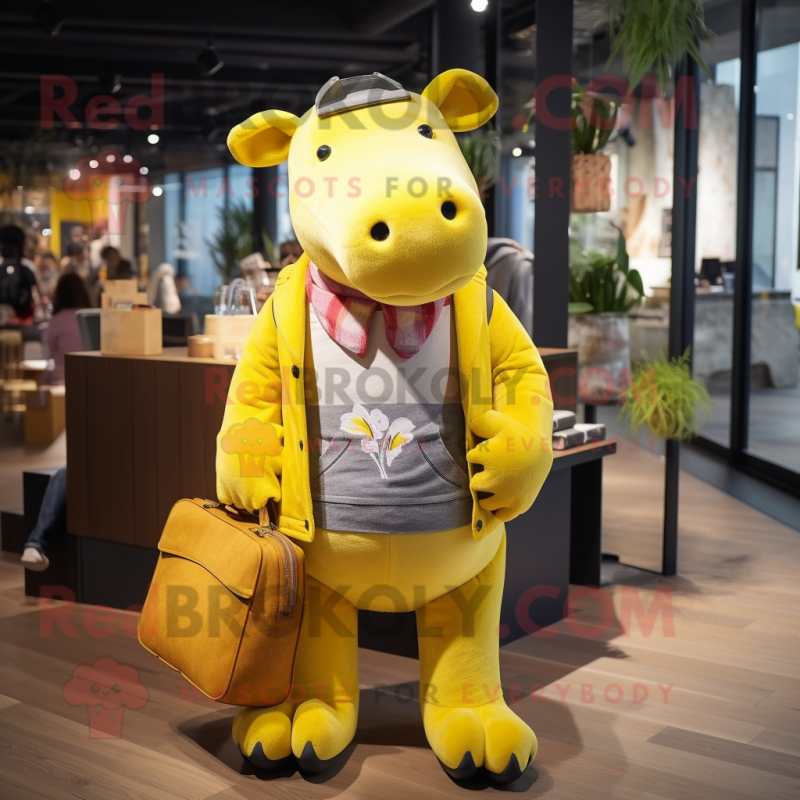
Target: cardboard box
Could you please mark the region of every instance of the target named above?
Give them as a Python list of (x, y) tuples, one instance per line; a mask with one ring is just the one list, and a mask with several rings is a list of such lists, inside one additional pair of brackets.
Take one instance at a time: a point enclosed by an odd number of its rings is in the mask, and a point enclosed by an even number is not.
[(101, 330), (101, 352), (105, 355), (158, 355), (162, 353), (162, 313), (160, 309), (149, 308), (145, 309), (137, 308), (129, 309), (103, 308), (101, 312), (100, 326)]
[(246, 341), (255, 324), (257, 316), (253, 315), (205, 315), (205, 335), (214, 337), (214, 358), (221, 359), (238, 359)]
[(101, 308), (113, 308), (119, 302), (147, 305), (147, 293), (138, 291), (138, 284), (136, 280), (111, 280), (105, 282), (103, 286), (104, 291), (101, 296)]
[(33, 391), (26, 392), (25, 397), (26, 406), (25, 417), (25, 441), (29, 444), (49, 445), (58, 437), (65, 427), (65, 386), (45, 386)]

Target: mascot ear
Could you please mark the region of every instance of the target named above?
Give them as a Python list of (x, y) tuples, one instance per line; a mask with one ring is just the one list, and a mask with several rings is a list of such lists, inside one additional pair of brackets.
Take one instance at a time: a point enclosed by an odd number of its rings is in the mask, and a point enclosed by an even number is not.
[(288, 157), (291, 140), (299, 123), (299, 118), (292, 113), (276, 110), (267, 110), (254, 115), (231, 130), (227, 139), (228, 146), (235, 159), (241, 164), (252, 167), (265, 167), (274, 166), (285, 161)]
[(498, 104), (498, 99), (493, 89), (483, 78), (476, 74), (462, 69), (451, 69), (435, 77), (423, 92), (422, 96), (434, 103), (439, 109), (451, 129), (455, 132), (468, 131), (482, 126), (495, 114)]

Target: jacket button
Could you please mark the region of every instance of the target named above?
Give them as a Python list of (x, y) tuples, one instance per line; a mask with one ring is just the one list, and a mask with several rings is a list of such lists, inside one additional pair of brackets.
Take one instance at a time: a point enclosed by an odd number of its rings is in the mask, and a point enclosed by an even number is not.
[(477, 531), (481, 531), (483, 526), (483, 523), (481, 519), (478, 519), (476, 523), (476, 529)]
[(295, 378), (299, 378), (300, 372), (299, 368), (297, 365), (293, 365), (291, 369), (292, 376)]
[(300, 440), (299, 445), (301, 452), (304, 448), (304, 444), (302, 440)]

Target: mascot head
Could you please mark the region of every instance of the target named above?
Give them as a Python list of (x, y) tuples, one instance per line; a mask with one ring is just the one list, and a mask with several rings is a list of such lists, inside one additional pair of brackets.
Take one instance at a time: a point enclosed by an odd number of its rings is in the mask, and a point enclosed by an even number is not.
[(329, 80), (319, 92), (314, 106), (300, 118), (288, 112), (269, 110), (256, 114), (232, 130), (227, 142), (236, 161), (251, 167), (272, 167), (288, 159), (288, 186), (292, 223), (300, 244), (317, 267), (334, 280), (357, 289), (376, 300), (395, 305), (411, 305), (441, 299), (467, 284), (482, 264), (486, 249), (487, 226), (478, 188), (453, 134), (474, 129), (486, 123), (496, 111), (498, 98), (484, 79), (465, 70), (449, 70), (436, 77), (420, 95), (406, 91), (400, 84), (380, 74)]

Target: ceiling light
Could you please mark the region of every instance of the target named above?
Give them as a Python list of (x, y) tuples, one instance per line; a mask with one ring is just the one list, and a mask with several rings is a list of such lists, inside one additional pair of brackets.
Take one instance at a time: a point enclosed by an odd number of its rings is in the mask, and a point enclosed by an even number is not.
[(35, 208), (32, 206), (29, 206), (25, 207), (25, 213), (30, 215), (31, 214), (35, 213)]
[(48, 35), (53, 36), (57, 35), (63, 23), (63, 19), (54, 8), (49, 0), (45, 1), (34, 14), (34, 20)]
[(89, 166), (94, 169), (98, 167), (98, 162), (95, 160), (90, 160), (89, 162)]
[(212, 76), (224, 66), (224, 62), (218, 56), (214, 45), (210, 45), (198, 56), (196, 60), (202, 74), (207, 77)]
[(48, 228), (44, 228), (42, 231), (42, 235), (45, 236), (51, 236), (52, 234), (52, 229)]
[(514, 147), (511, 152), (512, 156), (517, 157), (521, 156), (522, 154), (522, 149), (519, 147)]
[(471, 8), (477, 12), (481, 12), (485, 11), (488, 5), (488, 0), (471, 0)]
[(79, 170), (78, 169), (74, 169), (70, 171), (69, 175), (70, 179), (75, 180), (79, 179), (81, 174)]
[(158, 143), (160, 139), (159, 135), (154, 133), (152, 133), (148, 135), (147, 139), (148, 143), (154, 145)]
[(155, 186), (152, 190), (152, 194), (156, 197), (160, 197), (163, 193), (163, 189), (159, 186)]
[(106, 159), (108, 163), (109, 162), (114, 162), (115, 160), (115, 155), (111, 154), (109, 154)]
[(133, 161), (133, 157), (130, 155), (127, 155), (123, 156), (123, 162), (127, 163), (131, 163)]
[(149, 170), (146, 166), (142, 166), (139, 171), (140, 171), (140, 174), (145, 175), (147, 175), (149, 171)]

